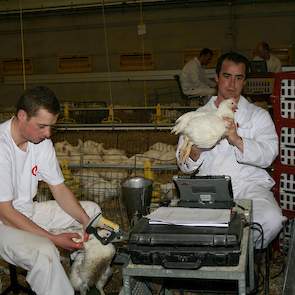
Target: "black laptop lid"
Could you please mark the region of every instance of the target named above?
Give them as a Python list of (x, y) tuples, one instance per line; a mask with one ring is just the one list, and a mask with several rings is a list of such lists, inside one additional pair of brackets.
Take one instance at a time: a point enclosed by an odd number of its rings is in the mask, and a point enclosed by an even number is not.
[(222, 175), (223, 176), (173, 176), (173, 180), (175, 184), (178, 191), (179, 197), (179, 202), (176, 206), (199, 208), (223, 208), (225, 209), (234, 207), (233, 196), (231, 180), (230, 176), (226, 176)]
[(266, 60), (253, 60), (251, 61), (250, 62), (250, 69), (251, 73), (266, 73), (268, 72), (267, 65), (265, 61)]

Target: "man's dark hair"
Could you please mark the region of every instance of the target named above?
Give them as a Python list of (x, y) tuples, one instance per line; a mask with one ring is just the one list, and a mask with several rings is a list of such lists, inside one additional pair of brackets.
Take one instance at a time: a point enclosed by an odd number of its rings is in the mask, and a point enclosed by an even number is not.
[(207, 48), (203, 48), (200, 52), (199, 56), (201, 57), (201, 56), (209, 54), (212, 56), (213, 56), (213, 51), (211, 49)]
[(217, 76), (219, 76), (223, 62), (226, 60), (232, 61), (233, 62), (237, 64), (239, 64), (241, 63), (245, 65), (245, 78), (247, 78), (249, 73), (249, 63), (248, 59), (244, 56), (236, 52), (229, 52), (220, 56), (218, 59), (216, 67), (216, 72)]
[(16, 115), (19, 110), (24, 110), (27, 114), (29, 118), (36, 115), (37, 111), (41, 109), (45, 109), (50, 113), (56, 115), (60, 113), (60, 105), (58, 100), (54, 92), (47, 87), (43, 86), (39, 86), (26, 90), (22, 95), (18, 101), (16, 107)]

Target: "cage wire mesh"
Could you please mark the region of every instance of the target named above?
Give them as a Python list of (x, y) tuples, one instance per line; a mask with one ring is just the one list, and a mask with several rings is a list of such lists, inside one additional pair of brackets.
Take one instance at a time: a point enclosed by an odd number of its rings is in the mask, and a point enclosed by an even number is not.
[(248, 78), (247, 81), (246, 85), (244, 88), (243, 93), (248, 95), (267, 94), (272, 94), (274, 83), (274, 78)]
[[(149, 146), (152, 136), (134, 134), (122, 133), (112, 133), (108, 144), (98, 142), (91, 140), (82, 141), (80, 138), (76, 145), (72, 145), (66, 140), (56, 142), (55, 147), (56, 153), (62, 169), (67, 186), (72, 190), (79, 200), (86, 200), (93, 201), (101, 206), (104, 215), (108, 218), (124, 227), (128, 226), (128, 222), (126, 218), (126, 212), (121, 200), (121, 187), (123, 182), (128, 178), (135, 176), (142, 176), (153, 180), (153, 191), (152, 202), (153, 206), (157, 206), (162, 200), (166, 200), (174, 198), (176, 194), (175, 186), (172, 181), (172, 176), (178, 173), (175, 155), (175, 145), (168, 144), (161, 142), (157, 142)], [(51, 198), (50, 192), (44, 183), (40, 183), (37, 199), (41, 201), (47, 200)], [(105, 148), (111, 141), (114, 145), (114, 148)], [(138, 153), (131, 155), (130, 150), (136, 150)], [(142, 137), (147, 141), (142, 145)], [(122, 150), (124, 146), (127, 150)], [(148, 147), (147, 151), (143, 150)]]

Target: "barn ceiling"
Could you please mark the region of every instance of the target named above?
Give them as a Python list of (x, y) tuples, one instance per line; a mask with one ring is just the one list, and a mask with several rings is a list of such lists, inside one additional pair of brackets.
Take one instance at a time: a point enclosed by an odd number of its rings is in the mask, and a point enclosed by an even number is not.
[[(98, 8), (103, 5), (108, 8), (124, 7), (125, 8), (137, 6), (141, 4), (145, 6), (161, 6), (180, 5), (184, 6), (191, 5), (214, 6), (218, 5), (239, 4), (253, 4), (274, 2), (278, 1), (264, 0), (120, 0), (103, 0), (99, 1), (95, 0), (0, 0), (0, 14), (14, 14), (18, 13), (21, 6), (23, 13), (36, 12), (63, 11), (64, 10), (78, 10)], [(290, 0), (288, 1), (280, 1), (283, 2), (291, 2), (295, 0)]]

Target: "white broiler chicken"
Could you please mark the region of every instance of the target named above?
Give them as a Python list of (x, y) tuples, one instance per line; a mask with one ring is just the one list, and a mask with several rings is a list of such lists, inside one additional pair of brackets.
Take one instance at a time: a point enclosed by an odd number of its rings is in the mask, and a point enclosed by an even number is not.
[(211, 148), (221, 139), (225, 136), (226, 128), (226, 122), (222, 119), (225, 117), (234, 118), (234, 112), (237, 106), (234, 99), (230, 98), (222, 101), (216, 111), (208, 106), (202, 107), (195, 111), (189, 112), (184, 114), (176, 120), (176, 123), (171, 132), (177, 134), (182, 134), (184, 137), (183, 143), (180, 149), (179, 161), (183, 164), (188, 157), (189, 157), (192, 145), (196, 145), (197, 147), (206, 149)]
[(88, 241), (84, 243), (84, 248), (76, 253), (70, 272), (70, 280), (75, 290), (80, 292), (81, 295), (86, 295), (88, 290), (95, 285), (95, 286), (99, 291), (101, 295), (105, 294), (103, 289), (106, 283), (112, 274), (111, 266), (110, 265), (115, 254), (115, 247), (110, 243), (104, 246), (95, 236), (91, 234)]
[[(95, 286), (101, 295), (105, 295), (103, 288), (112, 274), (111, 263), (116, 251), (114, 246), (111, 242), (105, 245), (92, 234), (90, 234), (88, 240), (83, 242), (83, 248), (74, 252), (70, 255), (72, 262), (69, 272), (69, 278), (75, 291), (79, 291), (81, 295), (86, 295), (88, 290)], [(81, 242), (84, 232), (80, 227), (70, 227), (62, 229), (50, 229), (50, 233), (58, 234), (67, 232), (78, 233), (81, 238), (74, 238), (74, 242)], [(99, 236), (103, 237), (108, 236), (108, 232), (104, 229), (100, 229), (98, 232)]]

